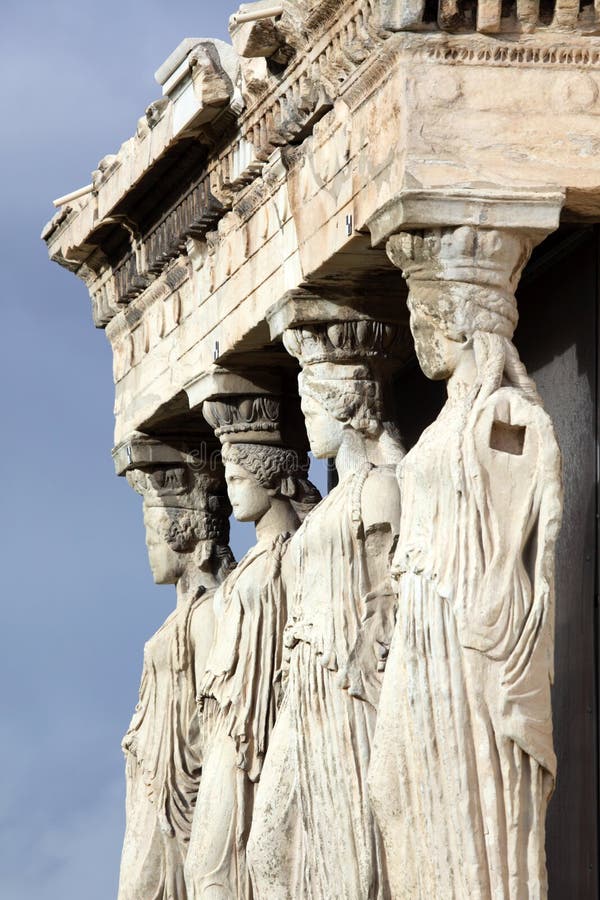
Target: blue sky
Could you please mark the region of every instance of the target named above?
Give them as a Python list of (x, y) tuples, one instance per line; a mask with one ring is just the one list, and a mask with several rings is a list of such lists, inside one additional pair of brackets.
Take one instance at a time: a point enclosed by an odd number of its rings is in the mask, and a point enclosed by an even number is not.
[[(1, 215), (3, 415), (1, 485), (4, 512), (1, 545), (4, 620), (0, 661), (2, 736), (0, 743), (0, 897), (4, 900), (105, 900), (115, 897), (123, 826), (123, 765), (120, 743), (136, 701), (144, 642), (167, 616), (175, 600), (172, 588), (153, 586), (146, 559), (140, 499), (112, 469), (113, 399), (110, 349), (103, 333), (93, 329), (87, 289), (73, 275), (50, 263), (38, 234), (52, 214), (51, 200), (87, 183), (98, 161), (130, 136), (149, 102), (160, 95), (152, 73), (186, 35), (227, 38), (227, 20), (236, 3), (133, 0), (17, 2), (3, 0), (0, 39), (0, 79), (4, 87), (0, 147)], [(253, 531), (237, 526), (232, 542), (238, 555), (247, 547)]]

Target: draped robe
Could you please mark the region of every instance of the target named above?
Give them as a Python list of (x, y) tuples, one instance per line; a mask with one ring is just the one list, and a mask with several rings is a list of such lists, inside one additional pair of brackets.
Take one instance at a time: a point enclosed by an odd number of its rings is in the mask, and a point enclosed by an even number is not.
[[(560, 456), (551, 423), (545, 412), (514, 388), (504, 387), (491, 394), (475, 412), (469, 413), (466, 397), (451, 397), (440, 415), (399, 466), (403, 518), (393, 567), (399, 579), (397, 620), (383, 684), (369, 780), (370, 795), (385, 842), (393, 900), (544, 900), (547, 894), (544, 837), (545, 814), (555, 777), (550, 690), (553, 675), (554, 553), (561, 515)], [(496, 425), (523, 440), (521, 447), (492, 440)]]
[(205, 895), (230, 900), (250, 900), (252, 893), (246, 862), (246, 844), (252, 818), (254, 795), (276, 716), (286, 608), (280, 577), (281, 560), (288, 538), (286, 534), (274, 539), (260, 542), (250, 550), (214, 594), (215, 633), (204, 676), (200, 685), (202, 743), (205, 749), (202, 784), (198, 798), (186, 868), (189, 900), (201, 900)]
[(202, 753), (196, 704), (196, 690), (191, 635), (192, 621), (202, 617), (206, 628), (212, 628), (211, 595), (210, 591), (177, 608), (145, 646), (143, 671), (138, 704), (123, 742), (126, 759), (126, 830), (122, 855), (118, 900), (186, 900), (184, 863), (191, 832), (194, 809), (201, 775)]
[[(295, 587), (285, 639), (290, 652), (287, 687), (267, 755), (257, 795), (248, 855), (257, 900), (383, 900), (388, 896), (380, 838), (368, 801), (366, 782), (376, 715), (376, 698), (362, 685), (374, 683), (371, 671), (359, 672), (352, 664), (353, 651), (360, 645), (372, 585), (369, 579), (366, 537), (361, 516), (361, 494), (368, 479), (377, 479), (378, 490), (397, 492), (393, 470), (367, 466), (347, 476), (307, 517), (290, 542), (288, 558), (293, 565)], [(389, 570), (389, 540), (378, 544), (383, 557), (379, 562), (382, 572)], [(385, 522), (386, 536), (392, 526)]]

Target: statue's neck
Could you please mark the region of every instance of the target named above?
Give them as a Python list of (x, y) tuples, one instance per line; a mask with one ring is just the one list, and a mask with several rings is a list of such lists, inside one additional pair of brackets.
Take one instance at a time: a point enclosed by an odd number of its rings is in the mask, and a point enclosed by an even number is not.
[(190, 565), (183, 573), (176, 585), (177, 603), (178, 608), (185, 606), (193, 599), (206, 591), (216, 588), (218, 583), (213, 573), (208, 571), (203, 571), (192, 565)]
[(264, 542), (274, 540), (278, 535), (288, 533), (294, 533), (300, 525), (299, 519), (289, 500), (282, 498), (274, 498), (269, 509), (256, 524), (256, 534), (258, 542)]
[(447, 381), (447, 390), (449, 399), (462, 399), (469, 393), (476, 381), (478, 376), (477, 366), (475, 356), (473, 349), (470, 347), (461, 351), (455, 370)]
[(335, 457), (335, 464), (340, 479), (362, 468), (367, 464), (376, 465), (382, 465), (387, 462), (378, 438), (365, 435), (351, 428), (344, 429), (341, 445)]

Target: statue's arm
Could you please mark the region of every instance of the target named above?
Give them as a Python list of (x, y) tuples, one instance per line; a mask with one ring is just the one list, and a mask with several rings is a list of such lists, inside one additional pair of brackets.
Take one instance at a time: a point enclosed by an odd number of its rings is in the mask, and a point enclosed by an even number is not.
[(395, 475), (390, 469), (373, 469), (363, 488), (361, 500), (361, 513), (364, 544), (364, 558), (368, 590), (362, 599), (363, 609), (361, 628), (355, 645), (351, 650), (346, 672), (345, 685), (350, 693), (364, 698), (377, 706), (382, 677), (394, 629), (396, 600), (390, 576), (390, 566), (398, 534), (400, 518), (400, 493)]
[(281, 569), (281, 588), (287, 600), (288, 606), (294, 595), (295, 584), (297, 568), (297, 563), (294, 552), (288, 540), (282, 550)]
[(381, 467), (373, 469), (364, 485), (361, 497), (361, 513), (366, 549), (368, 579), (371, 590), (375, 589), (378, 585), (389, 582), (390, 574), (390, 565), (399, 532), (401, 507), (399, 485), (394, 471), (388, 467)]
[(466, 645), (499, 658), (505, 658), (512, 652), (540, 594), (537, 587), (536, 560), (543, 558), (550, 533), (544, 510), (543, 498), (560, 491), (560, 458), (550, 419), (540, 406), (529, 401), (513, 389), (505, 388), (490, 397), (463, 446), (465, 471), (472, 500), (469, 505), (469, 526), (463, 539), (467, 541), (463, 554), (470, 556), (469, 579), (463, 604), (465, 612), (463, 639)]
[(193, 612), (190, 624), (190, 648), (193, 658), (195, 681), (196, 686), (200, 685), (206, 672), (206, 665), (213, 642), (215, 622), (213, 600), (213, 594), (206, 596)]

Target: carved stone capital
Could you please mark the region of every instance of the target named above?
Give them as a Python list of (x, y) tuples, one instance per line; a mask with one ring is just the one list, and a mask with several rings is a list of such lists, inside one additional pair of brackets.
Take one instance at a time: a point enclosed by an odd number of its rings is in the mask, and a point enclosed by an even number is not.
[(242, 371), (228, 370), (214, 365), (212, 370), (195, 380), (185, 388), (192, 408), (201, 407), (203, 415), (220, 441), (229, 444), (240, 443), (290, 447), (304, 452), (308, 447), (296, 388), (289, 385), (286, 376), (270, 370), (251, 367)]
[(325, 322), (287, 329), (284, 335), (284, 343), (289, 353), (298, 359), (302, 367), (325, 363), (338, 364), (384, 363), (402, 360), (406, 353), (405, 330), (397, 324), (365, 319)]
[(129, 483), (144, 499), (144, 507), (178, 511), (186, 510), (196, 513), (196, 538), (217, 540), (226, 544), (229, 537), (229, 517), (231, 510), (226, 494), (223, 468), (218, 447), (214, 442), (197, 442), (193, 444), (177, 437), (159, 440), (140, 433), (134, 433), (112, 450), (117, 474), (126, 476)]
[(504, 229), (493, 229), (464, 225), (459, 227), (433, 228), (414, 233), (405, 232), (392, 236), (387, 243), (387, 252), (391, 261), (402, 270), (409, 287), (409, 307), (419, 306), (433, 316), (453, 309), (451, 317), (455, 322), (459, 339), (485, 320), (493, 331), (512, 337), (518, 318), (515, 293), (521, 274), (537, 241), (531, 233)]
[(457, 227), (431, 228), (418, 232), (402, 232), (388, 239), (386, 250), (391, 261), (402, 269), (405, 279), (412, 281), (462, 281), (483, 286), (515, 287), (520, 273), (533, 245), (533, 238), (525, 232), (462, 225)]
[(372, 321), (386, 322), (398, 329), (402, 327), (407, 328), (407, 318), (404, 308), (398, 304), (398, 290), (402, 290), (404, 286), (399, 279), (390, 284), (381, 278), (386, 290), (379, 291), (378, 279), (381, 274), (379, 270), (373, 277), (374, 286), (372, 291), (366, 291), (363, 284), (353, 284), (349, 281), (329, 289), (311, 289), (303, 287), (289, 291), (268, 311), (266, 316), (272, 341), (281, 339), (285, 332), (291, 329), (337, 325), (345, 322)]
[(416, 188), (404, 189), (379, 209), (367, 222), (374, 246), (379, 246), (392, 235), (402, 231), (411, 231), (442, 227), (468, 225), (484, 228), (493, 228), (526, 231), (536, 243), (558, 227), (565, 196), (563, 191), (533, 188), (507, 188), (488, 184), (458, 187), (425, 189)]
[(224, 443), (260, 443), (278, 445), (282, 442), (282, 405), (281, 398), (270, 395), (243, 395), (206, 401), (203, 406), (203, 414), (214, 430), (216, 436)]
[(403, 192), (369, 221), (374, 243), (386, 240), (387, 257), (402, 271), (409, 288), (409, 307), (412, 311), (417, 304), (430, 316), (443, 318), (453, 323), (452, 334), (459, 341), (475, 330), (488, 330), (511, 338), (518, 320), (515, 291), (522, 273), (534, 247), (557, 227), (564, 197), (561, 193), (533, 190), (506, 191), (489, 187), (483, 188)]

